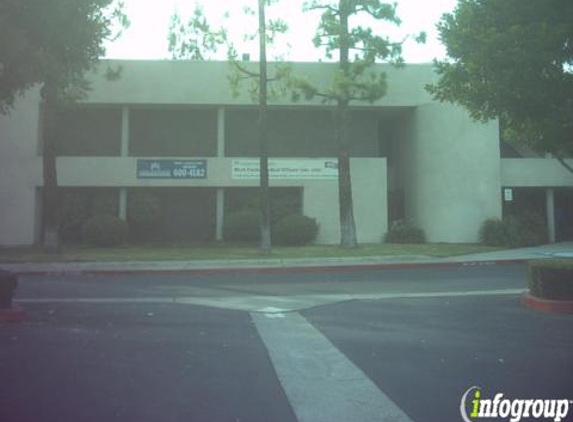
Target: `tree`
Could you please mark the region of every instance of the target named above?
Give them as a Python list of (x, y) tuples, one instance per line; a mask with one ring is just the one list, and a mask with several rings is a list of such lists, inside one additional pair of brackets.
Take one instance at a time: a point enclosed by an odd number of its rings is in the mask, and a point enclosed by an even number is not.
[(426, 87), (437, 100), (460, 104), (468, 110), (474, 119), (484, 122), (499, 117), (506, 137), (516, 142), (520, 142), (540, 152), (550, 152), (569, 172), (573, 169), (563, 158), (573, 155), (573, 3), (569, 0), (461, 0), (453, 13), (444, 15), (438, 25), (440, 36), (447, 49), (448, 59), (436, 62), (437, 72), (441, 77), (436, 84)]
[[(353, 209), (349, 146), (350, 106), (352, 101), (373, 102), (385, 95), (387, 86), (386, 76), (384, 72), (374, 70), (373, 65), (378, 61), (384, 61), (397, 66), (403, 65), (403, 60), (401, 56), (403, 40), (399, 42), (393, 42), (387, 37), (375, 34), (372, 28), (359, 25), (350, 25), (350, 19), (357, 17), (368, 17), (375, 21), (386, 21), (396, 25), (400, 25), (400, 20), (396, 14), (396, 5), (384, 3), (378, 0), (339, 0), (335, 2), (314, 1), (307, 6), (307, 10), (323, 10), (314, 42), (315, 46), (325, 48), (327, 58), (332, 58), (334, 52), (338, 51), (338, 67), (329, 86), (323, 91), (306, 79), (293, 77), (293, 87), (308, 99), (319, 97), (326, 103), (334, 103), (334, 114), (335, 136), (338, 147), (338, 168), (339, 208), (341, 239), (341, 246), (345, 248), (354, 248), (358, 246)], [(423, 32), (415, 39), (421, 43), (426, 39)]]
[(119, 3), (114, 7), (111, 0), (3, 0), (0, 4), (0, 112), (7, 113), (13, 105), (15, 98), (34, 86), (40, 85), (44, 112), (43, 162), (44, 200), (43, 206), (44, 244), (50, 252), (59, 249), (57, 182), (56, 164), (55, 113), (57, 106), (63, 102), (80, 98), (89, 87), (84, 77), (85, 73), (93, 68), (104, 53), (103, 42), (112, 37), (114, 23), (119, 27), (127, 27), (128, 23)]
[[(288, 72), (288, 67), (282, 66), (275, 66), (275, 74), (270, 78), (268, 74), (267, 51), (267, 41), (273, 39), (276, 34), (285, 32), (287, 28), (285, 22), (279, 19), (267, 22), (266, 15), (266, 7), (277, 0), (258, 0), (258, 28), (257, 35), (259, 43), (259, 67), (257, 71), (243, 64), (238, 60), (236, 50), (226, 31), (222, 29), (216, 30), (212, 29), (204, 15), (200, 6), (196, 6), (194, 14), (186, 25), (182, 24), (179, 16), (175, 13), (171, 20), (169, 39), (169, 48), (175, 58), (189, 58), (203, 60), (207, 52), (216, 52), (221, 45), (226, 45), (228, 50), (228, 57), (233, 67), (229, 79), (234, 93), (238, 95), (238, 90), (241, 83), (249, 80), (255, 84), (249, 91), (258, 98), (259, 116), (257, 124), (259, 147), (260, 174), (259, 179), (259, 202), (261, 237), (260, 242), (260, 250), (263, 255), (270, 255), (272, 247), (270, 221), (270, 198), (268, 156), (268, 98), (275, 96), (278, 91), (269, 91), (269, 83), (286, 79)], [(255, 14), (251, 9), (245, 7), (245, 14)], [(246, 36), (249, 40), (254, 37)]]

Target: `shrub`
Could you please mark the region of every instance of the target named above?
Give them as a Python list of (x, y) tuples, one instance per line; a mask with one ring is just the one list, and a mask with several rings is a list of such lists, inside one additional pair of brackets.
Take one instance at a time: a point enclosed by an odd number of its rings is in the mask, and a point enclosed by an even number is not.
[(498, 219), (487, 219), (481, 224), (479, 231), (479, 242), (489, 246), (507, 246), (509, 243), (509, 238), (506, 225), (502, 220)]
[(278, 221), (274, 228), (273, 235), (273, 239), (276, 244), (283, 245), (305, 245), (311, 242), (316, 238), (318, 231), (318, 225), (315, 219), (299, 214), (291, 214)]
[(524, 212), (518, 215), (508, 215), (501, 220), (497, 219), (489, 219), (484, 221), (481, 226), (479, 232), (479, 241), (484, 244), (490, 246), (521, 247), (538, 245), (547, 242), (547, 237), (545, 224), (541, 215), (534, 212)]
[(129, 195), (128, 204), (128, 219), (131, 226), (151, 226), (157, 224), (161, 218), (161, 204), (159, 198), (151, 192), (134, 192)]
[(384, 237), (384, 241), (387, 243), (416, 244), (425, 243), (426, 240), (424, 231), (421, 229), (411, 225), (406, 224), (402, 221), (394, 221), (389, 230)]
[(533, 212), (524, 212), (515, 216), (508, 216), (504, 218), (504, 221), (508, 235), (508, 246), (513, 247), (521, 247), (539, 245), (547, 242), (547, 231), (543, 218), (539, 213)]
[(62, 191), (59, 203), (59, 211), (60, 227), (62, 238), (66, 241), (79, 241), (81, 238), (81, 232), (83, 224), (88, 220), (91, 213), (91, 208), (90, 199), (87, 192), (74, 189), (66, 189)]
[(533, 260), (528, 263), (529, 283), (529, 288), (532, 295), (539, 298), (551, 300), (573, 300), (573, 259), (548, 259), (544, 260)]
[(85, 242), (95, 246), (113, 246), (121, 244), (126, 241), (128, 234), (128, 226), (126, 222), (114, 216), (107, 214), (102, 215), (97, 215), (91, 218), (83, 225), (82, 230), (83, 239)]
[(295, 214), (300, 214), (300, 202), (297, 197), (289, 196), (277, 198), (272, 198), (270, 206), (270, 215), (271, 225), (276, 225), (280, 221), (286, 217)]
[(230, 214), (226, 217), (224, 225), (224, 239), (228, 241), (243, 241), (248, 242), (260, 240), (260, 220), (259, 215), (257, 212), (250, 210), (244, 210), (242, 211), (237, 211)]
[(18, 278), (16, 274), (8, 271), (0, 270), (0, 309), (9, 309), (11, 306), (12, 298), (17, 285)]

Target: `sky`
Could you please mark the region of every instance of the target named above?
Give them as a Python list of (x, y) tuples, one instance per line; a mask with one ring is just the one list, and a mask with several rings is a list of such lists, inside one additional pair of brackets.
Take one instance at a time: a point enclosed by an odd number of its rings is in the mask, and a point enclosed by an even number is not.
[[(170, 17), (176, 10), (184, 21), (195, 8), (195, 0), (124, 0), (126, 14), (132, 23), (119, 39), (106, 45), (106, 57), (118, 59), (171, 59), (167, 40)], [(430, 62), (435, 58), (444, 58), (445, 50), (439, 41), (435, 26), (442, 14), (452, 12), (458, 0), (394, 0), (397, 4), (397, 12), (402, 21), (400, 26), (376, 23), (373, 27), (381, 34), (385, 34), (398, 41), (409, 35), (425, 31), (427, 35), (427, 44), (417, 44), (412, 40), (407, 40), (403, 47), (403, 57), (407, 63), (423, 63)], [(289, 61), (317, 61), (324, 58), (321, 52), (316, 50), (312, 44), (312, 40), (320, 15), (316, 13), (302, 13), (302, 6), (305, 0), (280, 0), (276, 4), (268, 8), (267, 19), (279, 17), (285, 20), (289, 27), (288, 33), (280, 37), (269, 52), (269, 58), (282, 56)], [(242, 9), (246, 6), (256, 7), (257, 2), (253, 0), (198, 0), (212, 26), (217, 27), (223, 26), (227, 28), (239, 54), (248, 53), (253, 60), (257, 59), (257, 42), (243, 42), (244, 35), (256, 32), (256, 17), (246, 16)], [(209, 58), (215, 59), (224, 59), (224, 53)], [(224, 19), (225, 12), (229, 12), (229, 17)]]

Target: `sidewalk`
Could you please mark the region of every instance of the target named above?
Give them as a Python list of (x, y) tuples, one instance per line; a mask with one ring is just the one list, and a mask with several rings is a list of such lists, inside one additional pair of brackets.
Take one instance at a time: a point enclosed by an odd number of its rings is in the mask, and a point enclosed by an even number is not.
[(326, 270), (338, 270), (336, 271), (387, 268), (400, 268), (440, 265), (488, 265), (520, 262), (532, 259), (573, 257), (573, 242), (563, 242), (563, 243), (477, 254), (440, 258), (413, 255), (399, 256), (332, 258), (274, 259), (224, 260), (196, 261), (150, 261), (128, 262), (79, 262), (0, 264), (0, 268), (22, 274), (73, 274), (96, 273), (114, 274), (129, 273), (219, 273), (264, 271), (275, 272)]

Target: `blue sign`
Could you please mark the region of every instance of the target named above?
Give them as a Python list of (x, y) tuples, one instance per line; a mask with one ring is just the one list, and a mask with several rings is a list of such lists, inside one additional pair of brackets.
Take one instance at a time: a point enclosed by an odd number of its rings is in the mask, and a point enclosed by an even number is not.
[(152, 159), (137, 159), (137, 178), (160, 179), (207, 179), (207, 160), (195, 160), (181, 161), (160, 159), (156, 160)]

